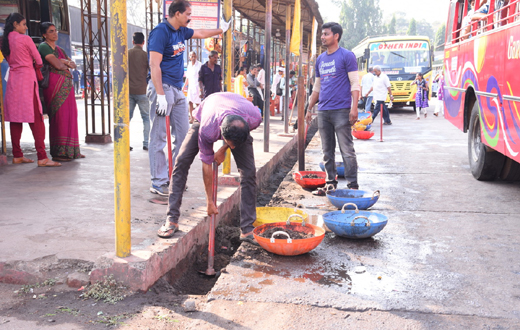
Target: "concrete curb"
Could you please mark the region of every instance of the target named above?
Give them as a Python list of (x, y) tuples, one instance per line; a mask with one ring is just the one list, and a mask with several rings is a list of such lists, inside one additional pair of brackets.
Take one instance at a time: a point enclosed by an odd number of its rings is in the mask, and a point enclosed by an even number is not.
[[(91, 283), (102, 281), (107, 275), (113, 275), (115, 279), (122, 282), (132, 290), (146, 291), (159, 279), (175, 267), (183, 260), (191, 255), (207, 243), (208, 239), (209, 217), (206, 216), (186, 234), (179, 238), (161, 240), (159, 244), (151, 246), (146, 250), (133, 251), (131, 256), (126, 258), (117, 258), (114, 253), (107, 253), (98, 259), (90, 275)], [(296, 135), (287, 143), (264, 165), (257, 170), (257, 182), (259, 189), (268, 184), (268, 179), (279, 164), (297, 143)], [(233, 194), (219, 205), (219, 214), (216, 222), (226, 221), (240, 203), (240, 196), (238, 186)]]

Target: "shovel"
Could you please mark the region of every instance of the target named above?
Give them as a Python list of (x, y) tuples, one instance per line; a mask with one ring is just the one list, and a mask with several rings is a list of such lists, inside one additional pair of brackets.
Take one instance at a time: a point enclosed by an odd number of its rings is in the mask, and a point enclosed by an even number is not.
[[(199, 273), (212, 277), (216, 276), (217, 274), (214, 269), (215, 240), (215, 229), (216, 215), (212, 213), (210, 221), (209, 237), (208, 252), (208, 265), (206, 271), (199, 271)], [(212, 165), (213, 169), (212, 197), (213, 202), (216, 206), (217, 200), (218, 176), (218, 164), (214, 161)]]

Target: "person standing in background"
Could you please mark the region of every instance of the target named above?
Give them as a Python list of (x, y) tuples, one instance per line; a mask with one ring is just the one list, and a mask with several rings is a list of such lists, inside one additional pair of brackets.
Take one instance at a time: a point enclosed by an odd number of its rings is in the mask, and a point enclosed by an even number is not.
[(436, 107), (434, 111), (434, 116), (438, 117), (438, 115), (440, 111), (443, 116), (444, 114), (444, 106), (443, 102), (444, 96), (444, 79), (442, 71), (441, 71), (438, 76), (436, 81), (437, 81), (438, 86)]
[(392, 125), (390, 118), (388, 107), (386, 105), (386, 100), (389, 93), (390, 95), (390, 100), (393, 101), (393, 94), (392, 94), (390, 81), (387, 75), (382, 72), (380, 66), (376, 65), (373, 70), (375, 74), (375, 76), (372, 88), (365, 94), (366, 98), (373, 90), (374, 94), (373, 97), (376, 102), (373, 114), (371, 115), (374, 121), (380, 111), (381, 107), (383, 107), (383, 113), (384, 125)]
[(250, 70), (250, 72), (247, 76), (248, 90), (251, 95), (253, 98), (253, 104), (259, 108), (263, 118), (263, 106), (264, 106), (262, 98), (258, 89), (261, 85), (258, 81), (256, 77), (258, 73), (258, 67), (256, 66), (252, 66)]
[(374, 80), (373, 68), (369, 66), (368, 72), (362, 79), (361, 84), (362, 90), (362, 94), (360, 95), (367, 95), (365, 98), (365, 111), (371, 111), (371, 109), (373, 98), (373, 92), (369, 93), (367, 92), (372, 88)]
[(324, 197), (329, 186), (337, 187), (337, 172), (335, 159), (336, 139), (345, 165), (345, 177), (348, 182), (347, 189), (358, 189), (358, 165), (353, 140), (351, 127), (358, 120), (359, 78), (357, 62), (354, 53), (339, 46), (343, 30), (340, 24), (333, 22), (323, 24), (321, 38), (322, 44), (327, 50), (316, 59), (316, 77), (313, 92), (310, 97), (306, 122), (311, 123), (313, 109), (318, 100), (318, 126), (322, 144), (323, 157), (326, 175), (326, 188), (317, 189), (313, 194)]
[(246, 73), (246, 67), (240, 67), (237, 77), (235, 78), (234, 85), (234, 92), (244, 97), (244, 98), (248, 98), (248, 96), (246, 93), (245, 87), (247, 87), (248, 86), (245, 75)]
[(264, 95), (265, 77), (265, 71), (262, 64), (259, 64), (257, 65), (258, 69), (257, 79), (260, 84), (260, 86), (256, 88), (259, 92), (263, 102), (265, 100)]
[(193, 120), (192, 111), (197, 105), (201, 103), (200, 92), (200, 87), (198, 82), (199, 72), (202, 66), (201, 62), (197, 60), (197, 55), (194, 51), (190, 52), (189, 61), (186, 73), (186, 80), (184, 84), (183, 90), (185, 90), (187, 85), (187, 98), (189, 105), (189, 123), (192, 124)]
[(23, 127), (23, 123), (28, 123), (34, 137), (37, 156), (37, 163), (39, 167), (57, 167), (62, 165), (47, 158), (45, 147), (45, 125), (43, 121), (43, 113), (34, 65), (41, 67), (43, 63), (40, 55), (31, 37), (26, 35), (27, 29), (26, 19), (20, 13), (11, 13), (6, 19), (1, 49), (3, 55), (9, 65), (9, 78), (7, 82), (4, 107), (5, 113), (5, 121), (10, 122), (10, 129), (13, 157), (12, 164), (19, 164), (34, 163), (34, 160), (24, 157), (20, 144)]
[(80, 77), (81, 75), (77, 68), (74, 68), (73, 72), (72, 70), (74, 88), (75, 90), (75, 94), (77, 94), (81, 92), (80, 85)]
[(139, 32), (135, 32), (133, 36), (133, 43), (134, 47), (128, 51), (129, 73), (129, 106), (130, 120), (132, 119), (136, 105), (138, 104), (143, 123), (143, 150), (148, 150), (150, 127), (149, 109), (150, 109), (149, 101), (146, 95), (147, 79), (149, 68), (147, 55), (143, 48), (145, 41), (144, 33)]
[(415, 80), (410, 85), (417, 85), (417, 91), (415, 99), (415, 103), (417, 118), (418, 121), (423, 108), (424, 110), (424, 117), (427, 118), (427, 108), (429, 107), (428, 100), (429, 88), (428, 84), (424, 78), (422, 73), (418, 73)]
[(282, 67), (278, 67), (277, 72), (273, 78), (273, 83), (271, 87), (271, 93), (273, 100), (271, 115), (274, 116), (275, 109), (276, 109), (276, 113), (280, 113), (281, 105), (281, 98), (283, 94), (283, 92), (281, 88), (281, 82), (283, 78), (283, 73), (285, 69)]
[(205, 64), (201, 66), (199, 73), (198, 81), (200, 89), (200, 96), (201, 100), (205, 99), (205, 98), (214, 93), (222, 91), (222, 71), (221, 66), (217, 64), (219, 56), (217, 51), (212, 50), (209, 55), (208, 60)]
[(173, 0), (168, 9), (168, 18), (157, 25), (151, 32), (148, 39), (148, 49), (151, 75), (151, 79), (148, 86), (147, 95), (151, 104), (150, 118), (151, 124), (149, 147), (150, 170), (152, 184), (149, 192), (164, 196), (168, 196), (169, 179), (168, 174), (168, 164), (164, 150), (166, 143), (166, 115), (170, 118), (171, 133), (174, 138), (172, 147), (172, 160), (174, 164), (181, 145), (189, 129), (189, 122), (186, 99), (182, 91), (184, 71), (184, 63), (185, 41), (192, 38), (203, 39), (226, 32), (232, 22), (221, 20), (220, 24), (221, 28), (215, 29), (200, 29), (194, 30), (186, 27), (191, 19), (192, 8), (190, 2), (183, 0)]

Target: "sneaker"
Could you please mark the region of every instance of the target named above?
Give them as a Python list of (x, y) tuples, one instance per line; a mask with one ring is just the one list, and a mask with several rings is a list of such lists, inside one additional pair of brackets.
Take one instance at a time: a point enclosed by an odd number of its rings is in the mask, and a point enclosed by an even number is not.
[(359, 185), (358, 185), (357, 181), (354, 181), (347, 184), (347, 186), (348, 189), (358, 190), (359, 189)]
[(382, 125), (392, 125), (392, 122), (387, 122), (389, 123), (385, 123)]
[(162, 196), (169, 196), (168, 185), (163, 185), (159, 187), (152, 184), (152, 185), (150, 188), (150, 192)]
[(148, 149), (149, 151), (148, 146), (143, 146), (143, 150), (148, 151)]

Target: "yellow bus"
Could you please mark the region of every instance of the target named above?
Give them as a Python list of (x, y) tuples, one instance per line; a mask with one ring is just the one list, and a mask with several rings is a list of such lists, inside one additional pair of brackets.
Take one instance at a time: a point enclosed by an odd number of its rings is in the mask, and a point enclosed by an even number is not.
[[(430, 87), (429, 98), (431, 97), (431, 83), (433, 79), (432, 75), (433, 49), (430, 43), (430, 39), (425, 36), (387, 36), (383, 37), (368, 37), (363, 40), (352, 50), (356, 56), (357, 60), (360, 79), (367, 73), (368, 68), (376, 65), (380, 66), (383, 73), (387, 74), (391, 83), (394, 97), (393, 106), (395, 108), (406, 106), (411, 106), (415, 109), (415, 95), (417, 90), (416, 85), (410, 85), (415, 79), (416, 73), (422, 73), (427, 82)], [(387, 98), (387, 102), (391, 101)]]

